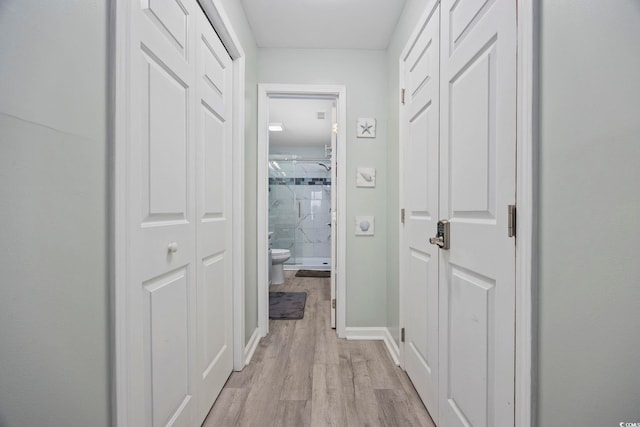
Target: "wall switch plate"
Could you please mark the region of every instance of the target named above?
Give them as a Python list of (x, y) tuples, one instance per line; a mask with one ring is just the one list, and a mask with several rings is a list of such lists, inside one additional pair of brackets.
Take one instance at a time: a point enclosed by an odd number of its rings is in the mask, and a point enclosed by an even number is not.
[(355, 234), (363, 236), (370, 236), (374, 235), (374, 216), (355, 216)]

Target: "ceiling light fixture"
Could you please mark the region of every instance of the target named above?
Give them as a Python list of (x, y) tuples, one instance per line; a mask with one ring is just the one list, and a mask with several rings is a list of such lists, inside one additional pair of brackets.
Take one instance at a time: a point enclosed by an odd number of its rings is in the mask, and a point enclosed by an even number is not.
[(269, 131), (276, 132), (281, 132), (285, 129), (284, 128), (282, 123), (270, 123), (268, 126)]

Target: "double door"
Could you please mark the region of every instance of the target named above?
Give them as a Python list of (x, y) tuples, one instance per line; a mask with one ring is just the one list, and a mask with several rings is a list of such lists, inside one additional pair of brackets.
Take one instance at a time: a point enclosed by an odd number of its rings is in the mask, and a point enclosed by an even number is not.
[(232, 370), (231, 188), (231, 110), (232, 88), (231, 59), (196, 0), (149, 0), (121, 3), (129, 7), (127, 65), (128, 69), (127, 158), (126, 326), (126, 420), (131, 426), (200, 425)]
[[(401, 227), (401, 313), (404, 341), (401, 345), (404, 367), (435, 422), (440, 426), (506, 426), (514, 424), (515, 286), (515, 239), (509, 235), (509, 206), (515, 204), (516, 117), (516, 0), (444, 0), (439, 2), (408, 44), (400, 60), (405, 102), (401, 109), (403, 175), (402, 180), (402, 202), (404, 209), (404, 223)], [(448, 248), (441, 248), (434, 239), (440, 219), (449, 221)]]

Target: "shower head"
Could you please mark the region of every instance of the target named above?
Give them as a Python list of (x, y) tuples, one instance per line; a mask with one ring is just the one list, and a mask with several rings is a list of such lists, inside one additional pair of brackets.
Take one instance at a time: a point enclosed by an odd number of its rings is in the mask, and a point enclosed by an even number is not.
[(322, 163), (318, 163), (318, 165), (323, 166), (326, 170), (327, 172), (331, 171), (331, 166), (327, 166), (326, 164)]

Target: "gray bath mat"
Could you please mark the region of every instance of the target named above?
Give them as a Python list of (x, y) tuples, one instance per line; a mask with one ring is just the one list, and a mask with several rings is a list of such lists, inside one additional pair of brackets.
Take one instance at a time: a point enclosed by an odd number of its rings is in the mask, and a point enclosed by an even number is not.
[(331, 273), (330, 271), (318, 270), (305, 270), (301, 269), (296, 272), (295, 276), (298, 277), (330, 277)]
[(269, 318), (272, 319), (290, 320), (301, 319), (304, 317), (304, 312), (307, 296), (307, 292), (269, 292)]

